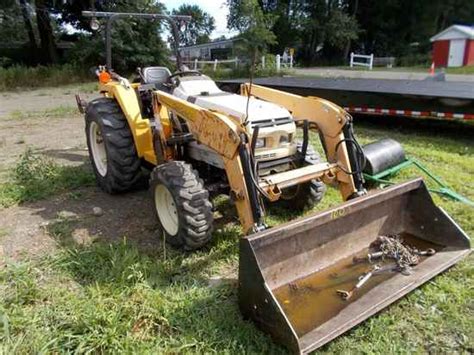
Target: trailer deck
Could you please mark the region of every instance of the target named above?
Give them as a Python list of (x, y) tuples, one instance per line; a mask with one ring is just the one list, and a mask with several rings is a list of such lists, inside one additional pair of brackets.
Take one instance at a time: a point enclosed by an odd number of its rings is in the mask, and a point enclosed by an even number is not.
[[(474, 83), (464, 82), (421, 80), (362, 79), (332, 78), (273, 77), (268, 78), (258, 78), (253, 81), (257, 84), (305, 96), (319, 96), (334, 102), (343, 107), (350, 113), (357, 113), (392, 116), (406, 116), (422, 118), (431, 118), (474, 122)], [(223, 80), (219, 82), (221, 89), (229, 91), (236, 91), (241, 83), (249, 81), (246, 79), (235, 79), (233, 80)]]

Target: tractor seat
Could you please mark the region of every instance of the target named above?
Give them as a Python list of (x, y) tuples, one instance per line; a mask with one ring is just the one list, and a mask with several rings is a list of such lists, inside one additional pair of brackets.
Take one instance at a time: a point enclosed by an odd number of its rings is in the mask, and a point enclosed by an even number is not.
[(166, 83), (171, 75), (171, 73), (169, 69), (165, 67), (146, 67), (142, 69), (142, 83), (145, 84), (158, 84), (158, 85)]

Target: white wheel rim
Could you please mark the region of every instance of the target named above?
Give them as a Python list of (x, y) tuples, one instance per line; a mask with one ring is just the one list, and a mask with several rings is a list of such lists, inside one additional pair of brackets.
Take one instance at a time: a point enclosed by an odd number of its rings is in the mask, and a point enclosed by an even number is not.
[(96, 168), (98, 172), (101, 176), (105, 176), (107, 172), (107, 155), (105, 147), (105, 144), (103, 139), (101, 130), (99, 126), (96, 122), (91, 122), (89, 128), (89, 135), (93, 161)]
[(178, 215), (176, 206), (173, 198), (171, 194), (167, 188), (163, 185), (156, 185), (154, 194), (156, 211), (161, 224), (167, 233), (172, 236), (176, 235), (178, 231)]

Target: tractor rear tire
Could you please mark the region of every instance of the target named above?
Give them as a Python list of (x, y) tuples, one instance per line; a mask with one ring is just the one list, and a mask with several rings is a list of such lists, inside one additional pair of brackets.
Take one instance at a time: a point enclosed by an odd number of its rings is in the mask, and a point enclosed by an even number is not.
[(134, 188), (141, 182), (141, 162), (136, 150), (132, 134), (127, 121), (119, 105), (114, 99), (106, 98), (99, 98), (90, 102), (86, 109), (85, 118), (86, 124), (85, 128), (90, 159), (97, 182), (101, 189), (109, 193), (125, 192)]
[(212, 205), (209, 199), (209, 193), (204, 187), (203, 182), (199, 177), (197, 171), (192, 169), (192, 165), (179, 161), (171, 161), (158, 166), (152, 171), (149, 184), (154, 202), (159, 224), (167, 242), (175, 247), (190, 251), (201, 248), (211, 240), (213, 227), (213, 220)]
[[(326, 186), (322, 181), (316, 180), (310, 180), (312, 181), (283, 190), (280, 200), (285, 207), (301, 211), (308, 207), (309, 208), (315, 207), (323, 198), (326, 191)], [(313, 165), (321, 162), (321, 158), (319, 154), (312, 146), (308, 144), (304, 165)], [(297, 153), (301, 158), (302, 148), (302, 142), (297, 142)]]

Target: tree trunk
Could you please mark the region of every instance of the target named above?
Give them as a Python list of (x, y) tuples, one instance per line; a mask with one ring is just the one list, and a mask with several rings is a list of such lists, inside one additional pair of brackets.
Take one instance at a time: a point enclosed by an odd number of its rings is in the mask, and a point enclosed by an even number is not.
[[(351, 47), (351, 40), (348, 40), (343, 53), (343, 61), (345, 62), (349, 56), (349, 54)], [(355, 18), (357, 18), (357, 13), (359, 4), (359, 0), (355, 0), (354, 3), (352, 11), (352, 16)]]
[(50, 17), (48, 9), (46, 5), (46, 0), (35, 0), (37, 19), (37, 24), (40, 37), (41, 43), (42, 54), (45, 59), (45, 62), (49, 64), (51, 63), (53, 64), (58, 62), (58, 57), (53, 31), (50, 20)]
[(28, 6), (26, 0), (20, 0), (20, 3), (22, 15), (25, 27), (29, 38), (29, 42), (30, 48), (35, 49), (36, 47), (36, 41), (30, 16), (27, 7)]

